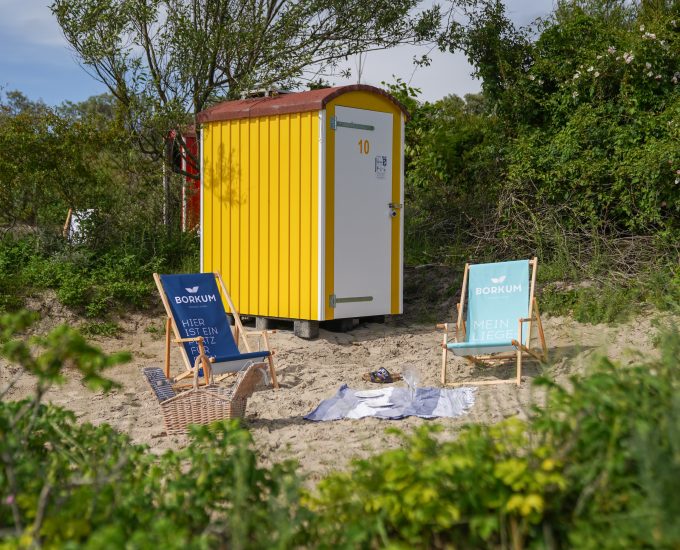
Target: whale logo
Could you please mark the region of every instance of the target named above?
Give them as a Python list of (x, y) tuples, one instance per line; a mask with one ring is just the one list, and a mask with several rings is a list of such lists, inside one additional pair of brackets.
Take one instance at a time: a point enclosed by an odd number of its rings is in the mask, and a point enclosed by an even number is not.
[(492, 283), (496, 284), (500, 284), (504, 282), (506, 280), (506, 276), (504, 275), (501, 276), (497, 278), (491, 278)]
[(185, 288), (185, 290), (189, 293), (194, 294), (198, 292), (199, 288), (199, 286), (195, 286), (190, 288)]

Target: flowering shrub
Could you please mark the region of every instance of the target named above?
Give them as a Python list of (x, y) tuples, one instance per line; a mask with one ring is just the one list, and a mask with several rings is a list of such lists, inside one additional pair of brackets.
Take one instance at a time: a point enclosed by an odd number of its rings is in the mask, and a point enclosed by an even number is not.
[[(471, 96), (454, 110), (452, 98), (417, 106), (407, 129), (407, 187), (406, 236), (418, 236), (406, 243), (417, 252), (433, 242), (441, 248), (430, 255), (500, 259), (538, 253), (545, 262), (569, 260), (592, 241), (592, 234), (613, 237), (662, 237), (655, 256), (677, 265), (673, 245), (680, 232), (680, 83), (680, 6), (676, 3), (595, 2), (560, 2), (554, 13), (529, 30), (516, 30), (505, 15), (501, 2), (473, 2), (477, 9), (466, 14), (470, 22), (466, 29), (450, 36), (452, 46), (464, 49), (482, 81), (482, 97)], [(461, 10), (469, 4), (460, 1)]]
[(557, 10), (536, 42), (528, 48), (530, 63), (518, 72), (514, 86), (507, 89), (507, 95), (521, 95), (526, 101), (515, 103), (517, 110), (507, 114), (526, 126), (509, 152), (508, 180), (513, 193), (571, 209), (574, 218), (564, 220), (565, 224), (612, 225), (620, 230), (645, 234), (662, 229), (679, 230), (680, 207), (680, 153), (677, 144), (680, 139), (680, 29), (673, 13), (631, 7), (617, 17), (588, 12), (572, 4), (565, 4)]

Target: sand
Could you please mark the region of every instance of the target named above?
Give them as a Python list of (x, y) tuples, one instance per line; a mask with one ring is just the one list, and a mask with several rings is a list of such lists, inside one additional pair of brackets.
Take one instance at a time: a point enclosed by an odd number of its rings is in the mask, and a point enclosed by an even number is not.
[[(385, 324), (360, 324), (347, 334), (322, 330), (318, 340), (306, 341), (295, 337), (290, 330), (280, 330), (271, 337), (281, 389), (276, 391), (262, 384), (248, 402), (246, 423), (253, 435), (256, 448), (265, 464), (289, 458), (299, 461), (301, 472), (313, 481), (335, 469), (346, 468), (350, 460), (399, 445), (397, 436), (384, 434), (387, 427), (396, 427), (406, 431), (432, 421), (414, 418), (395, 421), (368, 419), (315, 423), (303, 419), (322, 399), (332, 396), (343, 382), (356, 389), (374, 389), (380, 386), (362, 381), (361, 375), (384, 365), (390, 372), (401, 372), (407, 368), (416, 370), (422, 386), (439, 386), (441, 333), (429, 322), (419, 322), (412, 316), (388, 319)], [(130, 435), (134, 442), (147, 444), (154, 453), (179, 448), (188, 442), (185, 436), (166, 436), (158, 404), (141, 373), (142, 367), (162, 366), (164, 346), (163, 318), (161, 310), (152, 313), (127, 315), (116, 320), (123, 329), (117, 338), (92, 338), (94, 343), (108, 352), (126, 350), (132, 352), (133, 360), (108, 372), (123, 387), (108, 394), (88, 392), (73, 371), (64, 385), (50, 390), (46, 398), (53, 403), (74, 410), (79, 420), (96, 424), (107, 423)], [(435, 420), (446, 427), (442, 437), (455, 438), (463, 424), (471, 422), (495, 422), (514, 415), (525, 416), (532, 403), (540, 402), (541, 395), (531, 384), (532, 379), (544, 373), (566, 382), (571, 374), (582, 372), (593, 356), (605, 353), (625, 365), (633, 361), (638, 353), (653, 353), (658, 314), (647, 313), (634, 321), (617, 326), (585, 325), (564, 317), (544, 318), (544, 325), (551, 356), (550, 366), (544, 367), (536, 363), (526, 363), (521, 388), (513, 384), (479, 387), (475, 404), (467, 416)], [(472, 368), (462, 359), (450, 358), (450, 380), (465, 381), (474, 375), (488, 377), (489, 372), (506, 379), (514, 377), (514, 365), (487, 371)], [(83, 321), (50, 300), (42, 300), (39, 306), (44, 317), (37, 330), (43, 330), (60, 322), (77, 325)], [(32, 393), (34, 379), (24, 374), (6, 398), (20, 399)], [(18, 368), (0, 362), (0, 389)], [(172, 349), (173, 373), (182, 372), (179, 351)], [(442, 306), (450, 307), (451, 298)]]

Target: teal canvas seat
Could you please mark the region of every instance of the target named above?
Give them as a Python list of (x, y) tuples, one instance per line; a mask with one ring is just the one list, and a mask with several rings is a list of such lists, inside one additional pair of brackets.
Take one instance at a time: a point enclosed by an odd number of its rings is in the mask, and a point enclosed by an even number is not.
[[(521, 379), (522, 354), (527, 353), (542, 361), (547, 360), (547, 350), (537, 304), (534, 294), (537, 263), (537, 258), (526, 260), (471, 265), (466, 263), (460, 302), (457, 306), (458, 319), (454, 327), (454, 339), (449, 339), (450, 324), (438, 325), (445, 329), (443, 345), (441, 383), (446, 385), (447, 353), (460, 356), (478, 365), (486, 365), (490, 361), (514, 357), (517, 362), (517, 375), (515, 380), (496, 380), (476, 382), (482, 384), (516, 382), (519, 386)], [(542, 347), (538, 351), (531, 348), (532, 334), (535, 328)]]

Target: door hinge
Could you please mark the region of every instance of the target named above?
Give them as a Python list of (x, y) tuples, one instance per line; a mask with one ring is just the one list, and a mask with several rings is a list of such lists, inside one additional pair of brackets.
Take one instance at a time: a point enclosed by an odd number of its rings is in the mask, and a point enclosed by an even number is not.
[(337, 304), (344, 303), (365, 302), (369, 302), (373, 301), (373, 296), (361, 296), (355, 297), (337, 298), (335, 294), (331, 294), (329, 297), (329, 306), (332, 308), (336, 308)]
[(335, 115), (330, 118), (330, 128), (333, 130), (337, 130), (338, 127), (342, 127), (370, 131), (374, 131), (375, 129), (374, 125), (363, 124), (351, 122), (347, 122), (339, 121)]

